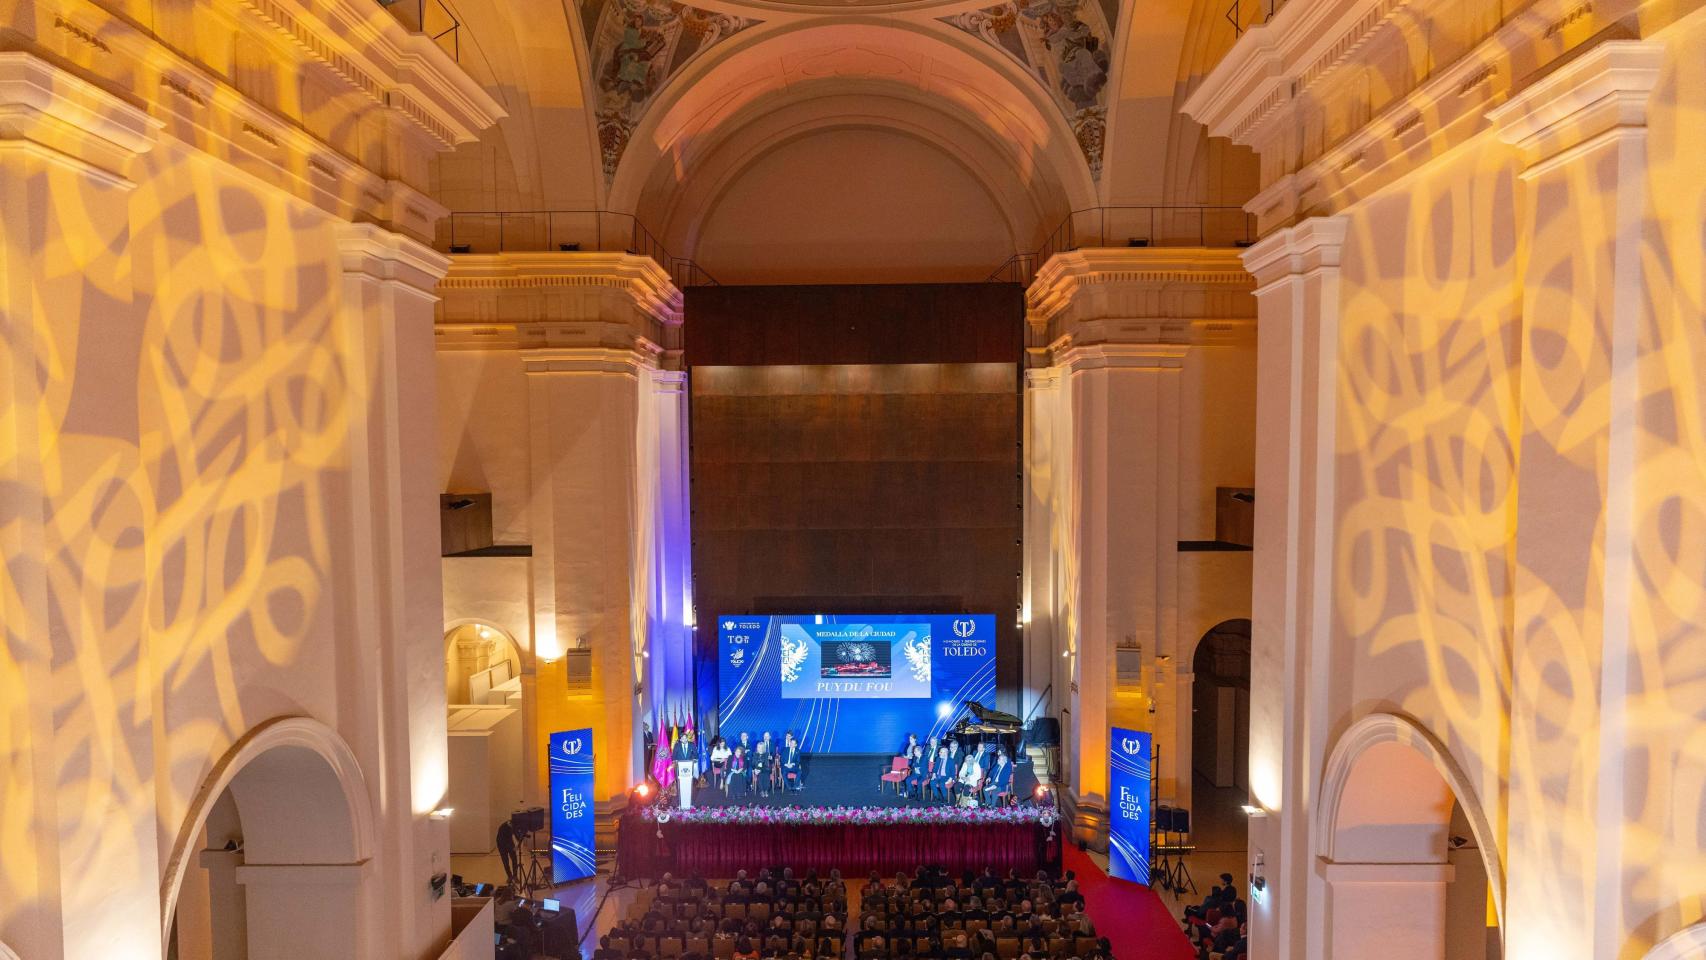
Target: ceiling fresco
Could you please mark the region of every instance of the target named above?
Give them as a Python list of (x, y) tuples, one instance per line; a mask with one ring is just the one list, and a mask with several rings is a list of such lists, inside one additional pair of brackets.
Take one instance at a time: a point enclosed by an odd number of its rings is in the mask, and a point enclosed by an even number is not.
[(741, 16), (710, 11), (668, 0), (588, 0), (581, 9), (593, 70), (597, 131), (605, 181), (612, 179), (633, 132), (654, 96), (680, 68), (718, 43), (762, 21)]
[(1068, 121), (1093, 177), (1100, 177), (1107, 116), (1106, 93), (1109, 78), (1112, 29), (1118, 13), (1090, 0), (1009, 0), (1005, 3), (940, 18), (943, 22), (983, 40), (1014, 59), (1043, 84)]

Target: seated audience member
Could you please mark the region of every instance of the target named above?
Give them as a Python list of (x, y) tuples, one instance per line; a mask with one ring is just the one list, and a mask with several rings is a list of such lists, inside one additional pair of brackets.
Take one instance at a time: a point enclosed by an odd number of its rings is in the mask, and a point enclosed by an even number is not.
[(600, 937), (598, 946), (593, 953), (593, 960), (623, 960), (623, 952), (612, 949), (610, 945), (610, 936), (607, 934)]
[(759, 960), (760, 954), (752, 940), (742, 937), (736, 944), (734, 956), (737, 960)]

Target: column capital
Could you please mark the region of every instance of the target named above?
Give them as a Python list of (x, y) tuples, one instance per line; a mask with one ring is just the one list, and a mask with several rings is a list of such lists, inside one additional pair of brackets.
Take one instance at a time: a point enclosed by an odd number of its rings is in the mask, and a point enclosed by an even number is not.
[(1233, 248), (1087, 248), (1054, 255), (1044, 264), (1026, 293), (1031, 355), (1041, 363), (1060, 363), (1069, 351), (1092, 348), (1086, 356), (1107, 360), (1136, 359), (1139, 365), (1169, 365), (1152, 361), (1180, 361), (1190, 344), (1226, 338), (1228, 333), (1253, 326), (1255, 311), (1250, 279)]
[(117, 96), (31, 53), (20, 51), (0, 52), (0, 152), (20, 151), (85, 174), (106, 185), (128, 189), (134, 186), (125, 173), (131, 159), (152, 149), (161, 123)]
[(429, 299), (436, 299), (435, 288), (450, 266), (450, 258), (406, 235), (369, 223), (346, 223), (336, 227), (336, 240), (344, 273), (364, 276), (381, 283), (396, 284), (410, 292)]
[(1610, 139), (1629, 133), (1644, 133), (1649, 98), (1658, 81), (1664, 57), (1664, 43), (1634, 40), (1611, 40), (1598, 44), (1489, 112), (1487, 117), (1498, 126), (1498, 139), (1519, 149), (1533, 164), (1525, 177)]
[(674, 357), (679, 348), (683, 297), (665, 270), (650, 258), (617, 252), (524, 252), (453, 256), (448, 273), (438, 288), (443, 301), (437, 324), (438, 349), (572, 349), (631, 350)]
[(1311, 273), (1321, 269), (1337, 269), (1347, 229), (1347, 220), (1342, 216), (1308, 218), (1293, 226), (1274, 231), (1242, 254), (1242, 262), (1255, 280), (1257, 292), (1279, 280)]

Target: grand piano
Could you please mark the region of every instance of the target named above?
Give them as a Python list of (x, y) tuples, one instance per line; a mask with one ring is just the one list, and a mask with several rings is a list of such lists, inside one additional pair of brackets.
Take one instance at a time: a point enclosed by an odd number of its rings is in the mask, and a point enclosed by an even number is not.
[(983, 741), (991, 746), (1000, 745), (1006, 748), (1009, 756), (1017, 763), (1021, 758), (1018, 748), (1023, 729), (1023, 722), (1015, 715), (986, 707), (976, 701), (968, 701), (966, 705), (969, 715), (954, 728), (951, 734), (963, 744), (974, 745)]

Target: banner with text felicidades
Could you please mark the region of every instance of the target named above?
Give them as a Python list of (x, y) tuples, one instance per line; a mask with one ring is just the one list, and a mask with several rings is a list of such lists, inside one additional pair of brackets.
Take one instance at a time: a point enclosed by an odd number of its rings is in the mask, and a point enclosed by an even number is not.
[(550, 816), (552, 859), (552, 882), (556, 884), (593, 876), (595, 872), (594, 762), (590, 727), (577, 730), (554, 733), (550, 736), (549, 783), (551, 798)]
[(1109, 876), (1147, 885), (1150, 881), (1151, 767), (1151, 733), (1113, 727), (1110, 732), (1109, 779)]

